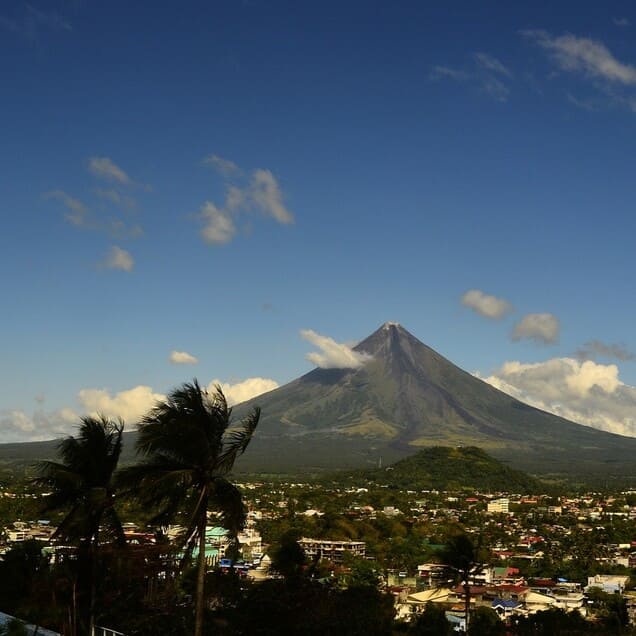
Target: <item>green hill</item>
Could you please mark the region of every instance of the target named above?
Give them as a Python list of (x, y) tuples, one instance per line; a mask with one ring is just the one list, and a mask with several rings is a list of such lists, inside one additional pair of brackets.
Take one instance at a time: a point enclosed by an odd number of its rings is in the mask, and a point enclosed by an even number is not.
[(384, 469), (366, 470), (362, 475), (375, 482), (403, 489), (420, 490), (432, 489), (437, 490), (449, 490), (468, 489), (489, 492), (505, 492), (526, 493), (545, 492), (546, 486), (536, 479), (521, 471), (515, 470), (494, 459), (481, 449), (476, 447), (452, 447), (436, 446), (427, 448)]

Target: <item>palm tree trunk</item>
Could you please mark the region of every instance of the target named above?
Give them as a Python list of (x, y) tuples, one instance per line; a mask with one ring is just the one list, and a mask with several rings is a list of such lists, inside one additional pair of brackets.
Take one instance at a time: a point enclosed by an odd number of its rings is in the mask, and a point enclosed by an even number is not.
[(96, 583), (97, 565), (96, 561), (97, 545), (97, 536), (94, 541), (91, 541), (90, 550), (90, 573), (89, 571), (90, 580), (89, 618), (88, 633), (91, 636), (94, 636), (95, 617), (96, 591), (97, 584)]
[(469, 623), (470, 609), (470, 589), (469, 574), (470, 573), (466, 572), (466, 577), (464, 586), (465, 602), (465, 630), (468, 634)]
[(203, 632), (203, 624), (205, 605), (205, 586), (206, 564), (206, 536), (207, 514), (207, 496), (206, 496), (200, 517), (198, 525), (199, 539), (198, 565), (197, 577), (195, 627), (194, 636), (202, 636)]

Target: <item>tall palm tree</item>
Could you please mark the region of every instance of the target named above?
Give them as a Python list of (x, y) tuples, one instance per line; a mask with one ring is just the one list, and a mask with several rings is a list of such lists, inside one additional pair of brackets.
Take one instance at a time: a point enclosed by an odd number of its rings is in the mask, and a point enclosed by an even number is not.
[(480, 561), (480, 546), (474, 544), (470, 536), (462, 532), (450, 536), (441, 552), (441, 559), (444, 564), (452, 570), (455, 581), (462, 584), (464, 591), (464, 602), (465, 628), (468, 632), (470, 615), (470, 578), (480, 572), (482, 568)]
[(123, 471), (122, 479), (143, 504), (160, 510), (153, 521), (166, 522), (174, 520), (185, 511), (185, 530), (182, 537), (187, 554), (191, 554), (198, 541), (195, 636), (201, 636), (203, 626), (206, 561), (205, 552), (205, 536), (208, 509), (219, 512), (222, 525), (228, 530), (230, 539), (235, 541), (238, 533), (245, 523), (246, 513), (240, 490), (227, 479), (235, 461), (246, 449), (259, 421), (260, 409), (256, 408), (234, 427), (231, 418), (232, 412), (219, 385), (211, 394), (201, 388), (196, 379), (173, 390), (164, 401), (160, 401), (143, 419), (139, 426), (137, 450), (144, 458), (140, 463)]
[(59, 445), (60, 462), (44, 461), (35, 465), (39, 475), (33, 482), (50, 490), (44, 499), (43, 506), (45, 511), (68, 509), (52, 538), (59, 541), (78, 545), (78, 573), (80, 633), (89, 634), (93, 627), (95, 604), (95, 564), (100, 537), (100, 533), (107, 532), (111, 539), (121, 544), (125, 543), (124, 533), (114, 505), (115, 494), (113, 478), (122, 449), (122, 436), (124, 425), (121, 420), (115, 422), (103, 416), (81, 418), (78, 435), (65, 438)]

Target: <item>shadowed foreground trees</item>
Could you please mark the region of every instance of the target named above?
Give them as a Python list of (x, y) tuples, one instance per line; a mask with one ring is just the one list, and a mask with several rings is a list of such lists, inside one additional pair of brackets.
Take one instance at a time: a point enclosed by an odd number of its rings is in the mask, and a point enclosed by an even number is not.
[(60, 462), (47, 461), (38, 463), (39, 476), (33, 482), (50, 490), (44, 501), (44, 511), (69, 510), (53, 535), (54, 540), (78, 546), (77, 570), (74, 595), (77, 599), (77, 621), (71, 620), (73, 633), (88, 634), (92, 631), (95, 611), (96, 564), (99, 544), (104, 533), (111, 540), (123, 546), (125, 542), (122, 527), (114, 506), (114, 475), (122, 448), (123, 421), (115, 422), (101, 415), (101, 417), (82, 417), (77, 437), (68, 437), (59, 444)]
[(251, 636), (278, 636), (283, 634), (287, 636), (391, 636), (394, 613), (393, 597), (372, 587), (352, 587), (345, 590), (304, 577), (289, 579), (269, 580), (254, 585), (249, 589), (242, 602), (236, 609), (234, 623), (228, 634)]
[(450, 636), (452, 632), (452, 628), (445, 615), (445, 610), (434, 603), (428, 602), (423, 612), (413, 619), (409, 627), (408, 632), (408, 636)]
[(256, 408), (236, 426), (232, 426), (231, 411), (220, 387), (211, 394), (201, 388), (196, 379), (172, 391), (164, 401), (158, 403), (143, 419), (139, 427), (137, 449), (143, 458), (140, 463), (123, 471), (121, 480), (144, 505), (159, 511), (152, 521), (157, 523), (175, 521), (181, 514), (186, 528), (182, 538), (188, 555), (198, 546), (197, 572), (195, 636), (202, 636), (205, 605), (205, 534), (208, 510), (214, 510), (220, 515), (220, 524), (228, 530), (230, 539), (234, 539), (245, 523), (246, 513), (240, 490), (227, 479), (235, 461), (246, 449), (259, 422), (260, 410)]

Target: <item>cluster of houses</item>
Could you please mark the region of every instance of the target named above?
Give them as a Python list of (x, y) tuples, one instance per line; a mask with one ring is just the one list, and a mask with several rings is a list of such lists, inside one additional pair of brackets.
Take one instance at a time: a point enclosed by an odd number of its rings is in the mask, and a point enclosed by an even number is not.
[[(595, 557), (601, 565), (607, 564), (607, 573), (589, 577), (587, 585), (552, 579), (524, 579), (517, 568), (506, 565), (518, 559), (541, 557), (546, 546), (557, 544), (575, 530), (588, 531), (603, 529), (603, 524), (624, 523), (633, 528), (636, 520), (636, 506), (624, 503), (633, 499), (588, 495), (575, 498), (532, 497), (517, 495), (478, 493), (468, 496), (434, 491), (408, 492), (394, 505), (371, 506), (367, 488), (334, 488), (332, 500), (342, 501), (341, 514), (350, 520), (403, 517), (412, 522), (459, 522), (469, 531), (482, 532), (487, 528), (496, 529), (499, 539), (492, 547), (493, 563), (500, 561), (503, 565), (479, 569), (471, 578), (468, 597), (470, 607), (490, 606), (502, 619), (553, 608), (579, 612), (584, 616), (589, 613), (588, 593), (592, 588), (623, 595), (629, 586), (629, 575), (609, 573), (613, 567), (636, 568), (636, 529), (628, 542), (607, 544), (602, 555)], [(226, 552), (229, 544), (226, 530), (211, 523), (206, 532), (206, 559), (210, 567), (232, 568), (242, 574), (257, 579), (273, 576), (269, 571), (269, 558), (258, 529), (260, 521), (289, 515), (291, 498), (285, 485), (275, 489), (263, 484), (243, 484), (250, 507), (247, 526), (239, 537), (243, 557), (237, 562), (230, 561)], [(382, 572), (383, 585), (395, 594), (397, 616), (410, 619), (430, 603), (438, 604), (446, 610), (450, 620), (461, 626), (467, 591), (464, 585), (451, 586), (449, 573), (440, 563), (423, 563), (414, 571), (390, 570)], [(304, 537), (299, 542), (309, 560), (322, 560), (340, 567), (345, 554), (379, 560), (381, 555), (368, 555), (365, 541)], [(33, 539), (49, 544), (55, 528), (45, 520), (29, 522), (16, 521), (3, 529), (0, 553), (17, 542)], [(134, 523), (123, 524), (129, 543), (153, 543), (154, 533), (140, 531)], [(295, 515), (320, 518), (323, 514), (318, 505), (294, 511)], [(627, 596), (633, 621), (636, 622), (636, 597)], [(168, 539), (175, 539), (181, 528), (167, 528)], [(292, 484), (294, 489), (312, 492), (312, 485)], [(54, 559), (56, 547), (47, 547)]]
[(435, 603), (446, 609), (449, 617), (463, 618), (467, 592), (471, 609), (483, 606), (491, 608), (504, 620), (513, 615), (526, 615), (550, 609), (561, 609), (567, 612), (576, 610), (583, 616), (587, 616), (590, 603), (587, 594), (593, 587), (608, 593), (623, 593), (629, 580), (629, 576), (603, 574), (590, 577), (586, 586), (571, 582), (548, 579), (535, 579), (527, 581), (519, 577), (517, 568), (501, 567), (489, 567), (476, 574), (467, 589), (464, 585), (447, 586), (440, 581), (444, 568), (438, 564), (426, 564), (418, 567), (419, 575), (426, 580), (425, 588), (414, 592), (402, 591), (398, 596), (397, 605), (398, 617), (409, 619), (419, 612), (429, 603)]

